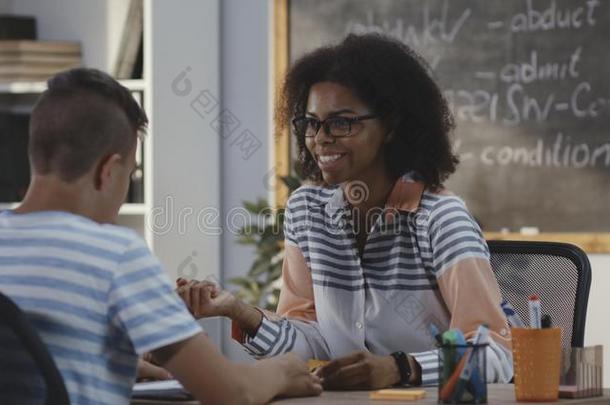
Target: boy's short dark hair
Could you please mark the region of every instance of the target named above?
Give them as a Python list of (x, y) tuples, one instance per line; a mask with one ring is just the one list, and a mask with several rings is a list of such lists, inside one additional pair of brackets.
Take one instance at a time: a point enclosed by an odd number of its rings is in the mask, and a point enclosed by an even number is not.
[[(340, 84), (354, 92), (393, 133), (393, 139), (385, 146), (385, 161), (395, 176), (399, 176), (414, 170), (431, 190), (440, 188), (449, 175), (456, 170), (458, 159), (452, 151), (450, 134), (454, 127), (453, 117), (446, 101), (432, 76), (427, 63), (414, 51), (403, 43), (389, 37), (377, 34), (356, 35), (351, 33), (339, 44), (316, 49), (297, 60), (287, 74), (282, 92), (278, 101), (277, 118), (278, 127), (281, 131), (289, 124), (292, 118), (305, 115), (310, 87), (319, 82), (328, 81)], [(301, 173), (306, 177), (319, 181), (322, 177), (316, 162), (307, 149), (304, 134), (296, 133)]]
[(99, 158), (117, 153), (125, 157), (134, 146), (139, 133), (146, 130), (148, 119), (145, 113), (132, 96), (130, 91), (106, 73), (95, 69), (79, 68), (59, 73), (47, 81), (48, 88), (41, 96), (34, 107), (30, 118), (29, 141), (29, 153), (33, 172), (39, 174), (55, 173), (64, 181), (74, 181), (86, 173)]

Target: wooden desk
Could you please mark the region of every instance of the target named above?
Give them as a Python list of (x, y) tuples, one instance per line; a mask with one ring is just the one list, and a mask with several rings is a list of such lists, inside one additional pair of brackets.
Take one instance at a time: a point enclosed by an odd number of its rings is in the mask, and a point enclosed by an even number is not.
[[(373, 404), (380, 405), (403, 404), (407, 401), (375, 401), (369, 399), (369, 391), (328, 391), (323, 393), (320, 397), (298, 398), (276, 400), (271, 403), (274, 405), (311, 405), (315, 404), (330, 405), (356, 405)], [(514, 386), (511, 384), (488, 384), (488, 403), (495, 405), (517, 404), (514, 394)], [(580, 399), (561, 399), (556, 403), (577, 404), (610, 404), (610, 389), (604, 389), (604, 397), (599, 397)], [(424, 388), (427, 392), (426, 398), (417, 401), (409, 402), (415, 405), (432, 404), (437, 404), (437, 387)], [(175, 402), (153, 401), (132, 401), (132, 404), (145, 405), (156, 405), (197, 404), (197, 402)]]

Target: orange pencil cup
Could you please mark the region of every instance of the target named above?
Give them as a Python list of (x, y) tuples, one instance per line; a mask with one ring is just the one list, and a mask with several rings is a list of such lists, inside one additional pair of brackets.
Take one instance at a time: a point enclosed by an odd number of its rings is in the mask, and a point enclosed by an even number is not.
[(558, 397), (562, 351), (561, 346), (561, 328), (536, 329), (522, 328), (512, 328), (512, 336), (515, 392), (517, 401), (524, 402), (538, 402), (557, 401)]

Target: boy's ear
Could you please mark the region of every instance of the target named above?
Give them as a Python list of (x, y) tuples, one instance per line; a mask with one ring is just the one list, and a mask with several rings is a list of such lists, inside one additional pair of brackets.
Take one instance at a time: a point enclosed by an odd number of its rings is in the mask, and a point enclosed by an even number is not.
[(95, 189), (99, 191), (103, 189), (109, 184), (110, 184), (113, 178), (118, 175), (117, 171), (121, 162), (122, 156), (116, 153), (111, 155), (104, 157), (99, 161), (95, 175), (94, 183)]

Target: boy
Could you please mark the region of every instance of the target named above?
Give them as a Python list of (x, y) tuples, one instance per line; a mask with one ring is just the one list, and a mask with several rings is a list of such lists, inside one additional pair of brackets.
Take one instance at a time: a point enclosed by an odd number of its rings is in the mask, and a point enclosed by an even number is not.
[(138, 355), (148, 352), (192, 393), (195, 398), (206, 403), (239, 404), (267, 402), (276, 395), (318, 395), (321, 391), (320, 380), (309, 374), (305, 363), (293, 354), (252, 365), (234, 364), (223, 357), (206, 337), (174, 292), (160, 265), (140, 238), (132, 231), (112, 225), (128, 190), (130, 175), (135, 166), (135, 153), (138, 134), (146, 129), (147, 117), (126, 89), (105, 73), (91, 69), (75, 69), (58, 74), (48, 81), (48, 87), (35, 106), (30, 119), (29, 155), (32, 172), (31, 184), (22, 204), (15, 210), (0, 213), (0, 290), (25, 311), (47, 346), (62, 375), (72, 403), (128, 404), (136, 372)]

